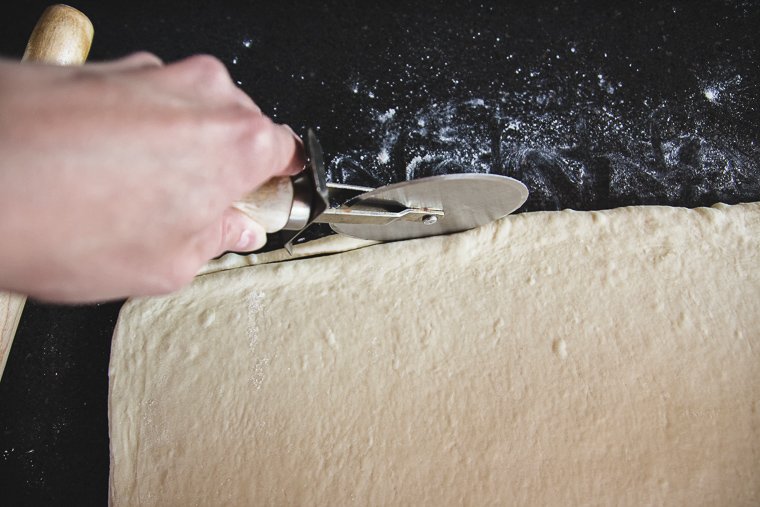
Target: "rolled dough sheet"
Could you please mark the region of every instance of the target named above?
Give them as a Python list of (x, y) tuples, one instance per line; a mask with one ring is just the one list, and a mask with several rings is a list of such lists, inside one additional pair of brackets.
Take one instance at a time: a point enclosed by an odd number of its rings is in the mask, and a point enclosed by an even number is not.
[(758, 505), (760, 493), (760, 204), (695, 209), (642, 207), (599, 212), (552, 212), (517, 215), (480, 229), (446, 237), (377, 245), (336, 255), (224, 271), (199, 277), (188, 289), (168, 297), (132, 300), (122, 309), (114, 339), (110, 369), (111, 504), (116, 505), (700, 505)]

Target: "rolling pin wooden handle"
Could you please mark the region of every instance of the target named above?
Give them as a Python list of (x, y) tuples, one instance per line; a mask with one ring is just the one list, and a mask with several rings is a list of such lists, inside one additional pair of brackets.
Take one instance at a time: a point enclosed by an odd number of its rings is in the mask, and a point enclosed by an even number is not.
[(25, 302), (26, 297), (19, 294), (4, 292), (0, 292), (0, 378), (1, 378), (11, 347)]
[(290, 177), (274, 177), (256, 190), (248, 194), (242, 199), (233, 203), (233, 207), (238, 209), (251, 219), (263, 226), (268, 234), (282, 230), (289, 221), (294, 195), (294, 186)]
[(59, 4), (46, 8), (37, 23), (30, 37), (23, 56), (22, 61), (28, 61), (61, 65), (72, 65), (81, 64), (85, 62), (89, 52), (94, 34), (94, 28), (89, 19), (80, 11), (67, 5)]

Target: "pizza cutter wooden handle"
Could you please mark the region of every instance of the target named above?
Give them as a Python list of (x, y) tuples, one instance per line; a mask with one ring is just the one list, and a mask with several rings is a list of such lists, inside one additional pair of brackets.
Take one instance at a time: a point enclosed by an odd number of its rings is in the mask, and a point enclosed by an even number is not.
[(258, 189), (248, 194), (242, 199), (233, 203), (234, 207), (256, 222), (263, 226), (268, 234), (282, 230), (289, 220), (294, 194), (294, 187), (290, 177), (275, 177), (268, 181)]
[(90, 49), (94, 33), (93, 25), (87, 17), (80, 11), (67, 5), (59, 4), (46, 8), (37, 23), (30, 37), (23, 56), (22, 61), (28, 61), (61, 65), (73, 65), (85, 63)]
[[(81, 64), (85, 62), (90, 49), (94, 33), (93, 25), (87, 17), (75, 8), (65, 5), (52, 5), (44, 11), (33, 30), (21, 61), (66, 65)], [(25, 302), (26, 296), (0, 291), (0, 377), (3, 371)]]

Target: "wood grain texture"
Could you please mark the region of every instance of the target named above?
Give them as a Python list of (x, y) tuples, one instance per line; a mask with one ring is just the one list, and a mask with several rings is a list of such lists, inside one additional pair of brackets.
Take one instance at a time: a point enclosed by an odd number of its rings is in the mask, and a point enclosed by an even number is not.
[(93, 25), (85, 15), (76, 9), (66, 5), (60, 4), (48, 7), (43, 13), (36, 25), (28, 41), (22, 61), (29, 61), (61, 65), (75, 65), (84, 63), (89, 52), (94, 34)]
[(0, 379), (4, 369), (10, 349), (24, 305), (26, 297), (18, 294), (4, 292), (0, 292)]
[[(40, 17), (29, 39), (22, 61), (66, 65), (78, 65), (84, 63), (89, 52), (94, 34), (93, 25), (85, 15), (76, 9), (66, 5), (60, 4), (48, 7)], [(26, 299), (24, 295), (0, 292), (0, 379), (1, 379), (11, 346)]]

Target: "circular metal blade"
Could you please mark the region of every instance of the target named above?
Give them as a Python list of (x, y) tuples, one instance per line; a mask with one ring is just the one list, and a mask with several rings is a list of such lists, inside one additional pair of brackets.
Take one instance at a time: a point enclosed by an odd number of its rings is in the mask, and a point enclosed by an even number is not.
[(444, 215), (434, 223), (428, 223), (399, 220), (384, 225), (339, 223), (331, 224), (332, 229), (339, 233), (358, 238), (382, 241), (401, 240), (452, 233), (474, 228), (491, 222), (505, 216), (519, 208), (527, 199), (528, 191), (525, 185), (517, 180), (501, 175), (468, 173), (436, 176), (402, 182), (378, 188), (357, 197), (345, 205), (360, 208), (363, 204), (369, 207), (381, 205), (388, 207), (426, 208), (443, 210)]

